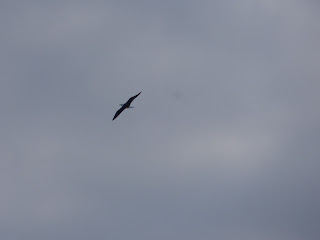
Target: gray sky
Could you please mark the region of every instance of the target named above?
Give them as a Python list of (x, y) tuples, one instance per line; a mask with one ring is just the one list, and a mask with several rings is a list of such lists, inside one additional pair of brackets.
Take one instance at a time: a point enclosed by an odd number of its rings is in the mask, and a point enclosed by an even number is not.
[[(318, 240), (320, 235), (320, 147), (320, 68), (320, 5), (317, 1), (303, 0), (183, 1), (179, 0), (149, 1), (30, 1), (1, 1), (0, 6), (0, 107), (1, 111), (0, 126), (0, 238), (4, 240), (83, 240), (87, 239), (178, 240), (239, 240)], [(111, 121), (120, 104), (141, 91), (141, 95), (133, 102), (135, 108), (124, 111), (115, 121)]]

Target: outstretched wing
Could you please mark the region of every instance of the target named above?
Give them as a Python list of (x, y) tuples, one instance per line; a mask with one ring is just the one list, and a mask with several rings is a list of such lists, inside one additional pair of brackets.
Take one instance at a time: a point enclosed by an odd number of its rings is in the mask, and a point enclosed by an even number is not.
[(116, 113), (114, 116), (114, 119), (113, 117), (112, 121), (118, 117), (122, 112), (125, 108), (123, 105)]
[(133, 100), (141, 94), (141, 92), (136, 95), (130, 98), (127, 102), (128, 104), (129, 102), (129, 106)]

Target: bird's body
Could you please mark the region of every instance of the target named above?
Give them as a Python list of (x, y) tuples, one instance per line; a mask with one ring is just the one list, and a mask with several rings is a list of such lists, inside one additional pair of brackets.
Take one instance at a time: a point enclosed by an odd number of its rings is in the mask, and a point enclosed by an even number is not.
[(118, 117), (122, 112), (123, 111), (127, 108), (133, 108), (131, 107), (130, 106), (133, 100), (141, 94), (141, 91), (140, 93), (132, 97), (124, 104), (120, 104), (122, 107), (118, 110), (114, 116), (114, 119), (113, 117), (112, 121)]

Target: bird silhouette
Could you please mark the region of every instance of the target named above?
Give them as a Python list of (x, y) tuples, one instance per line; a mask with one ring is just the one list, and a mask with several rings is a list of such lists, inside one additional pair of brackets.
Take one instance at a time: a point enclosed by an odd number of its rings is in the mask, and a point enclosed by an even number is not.
[(124, 104), (120, 104), (120, 106), (122, 106), (116, 113), (113, 118), (112, 121), (118, 117), (126, 108), (134, 108), (130, 106), (130, 105), (134, 99), (140, 95), (141, 93), (141, 92), (136, 95), (132, 97)]

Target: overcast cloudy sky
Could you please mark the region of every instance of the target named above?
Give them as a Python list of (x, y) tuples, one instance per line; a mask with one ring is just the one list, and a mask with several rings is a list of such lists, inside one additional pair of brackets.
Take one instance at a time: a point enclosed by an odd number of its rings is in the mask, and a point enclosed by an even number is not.
[[(89, 239), (176, 240), (318, 240), (320, 236), (320, 7), (319, 1), (305, 0), (230, 0), (94, 1), (5, 1), (0, 2), (0, 129), (0, 240), (85, 240)], [(141, 95), (133, 102), (134, 109), (125, 110), (115, 121), (111, 121), (120, 104), (141, 91)]]

